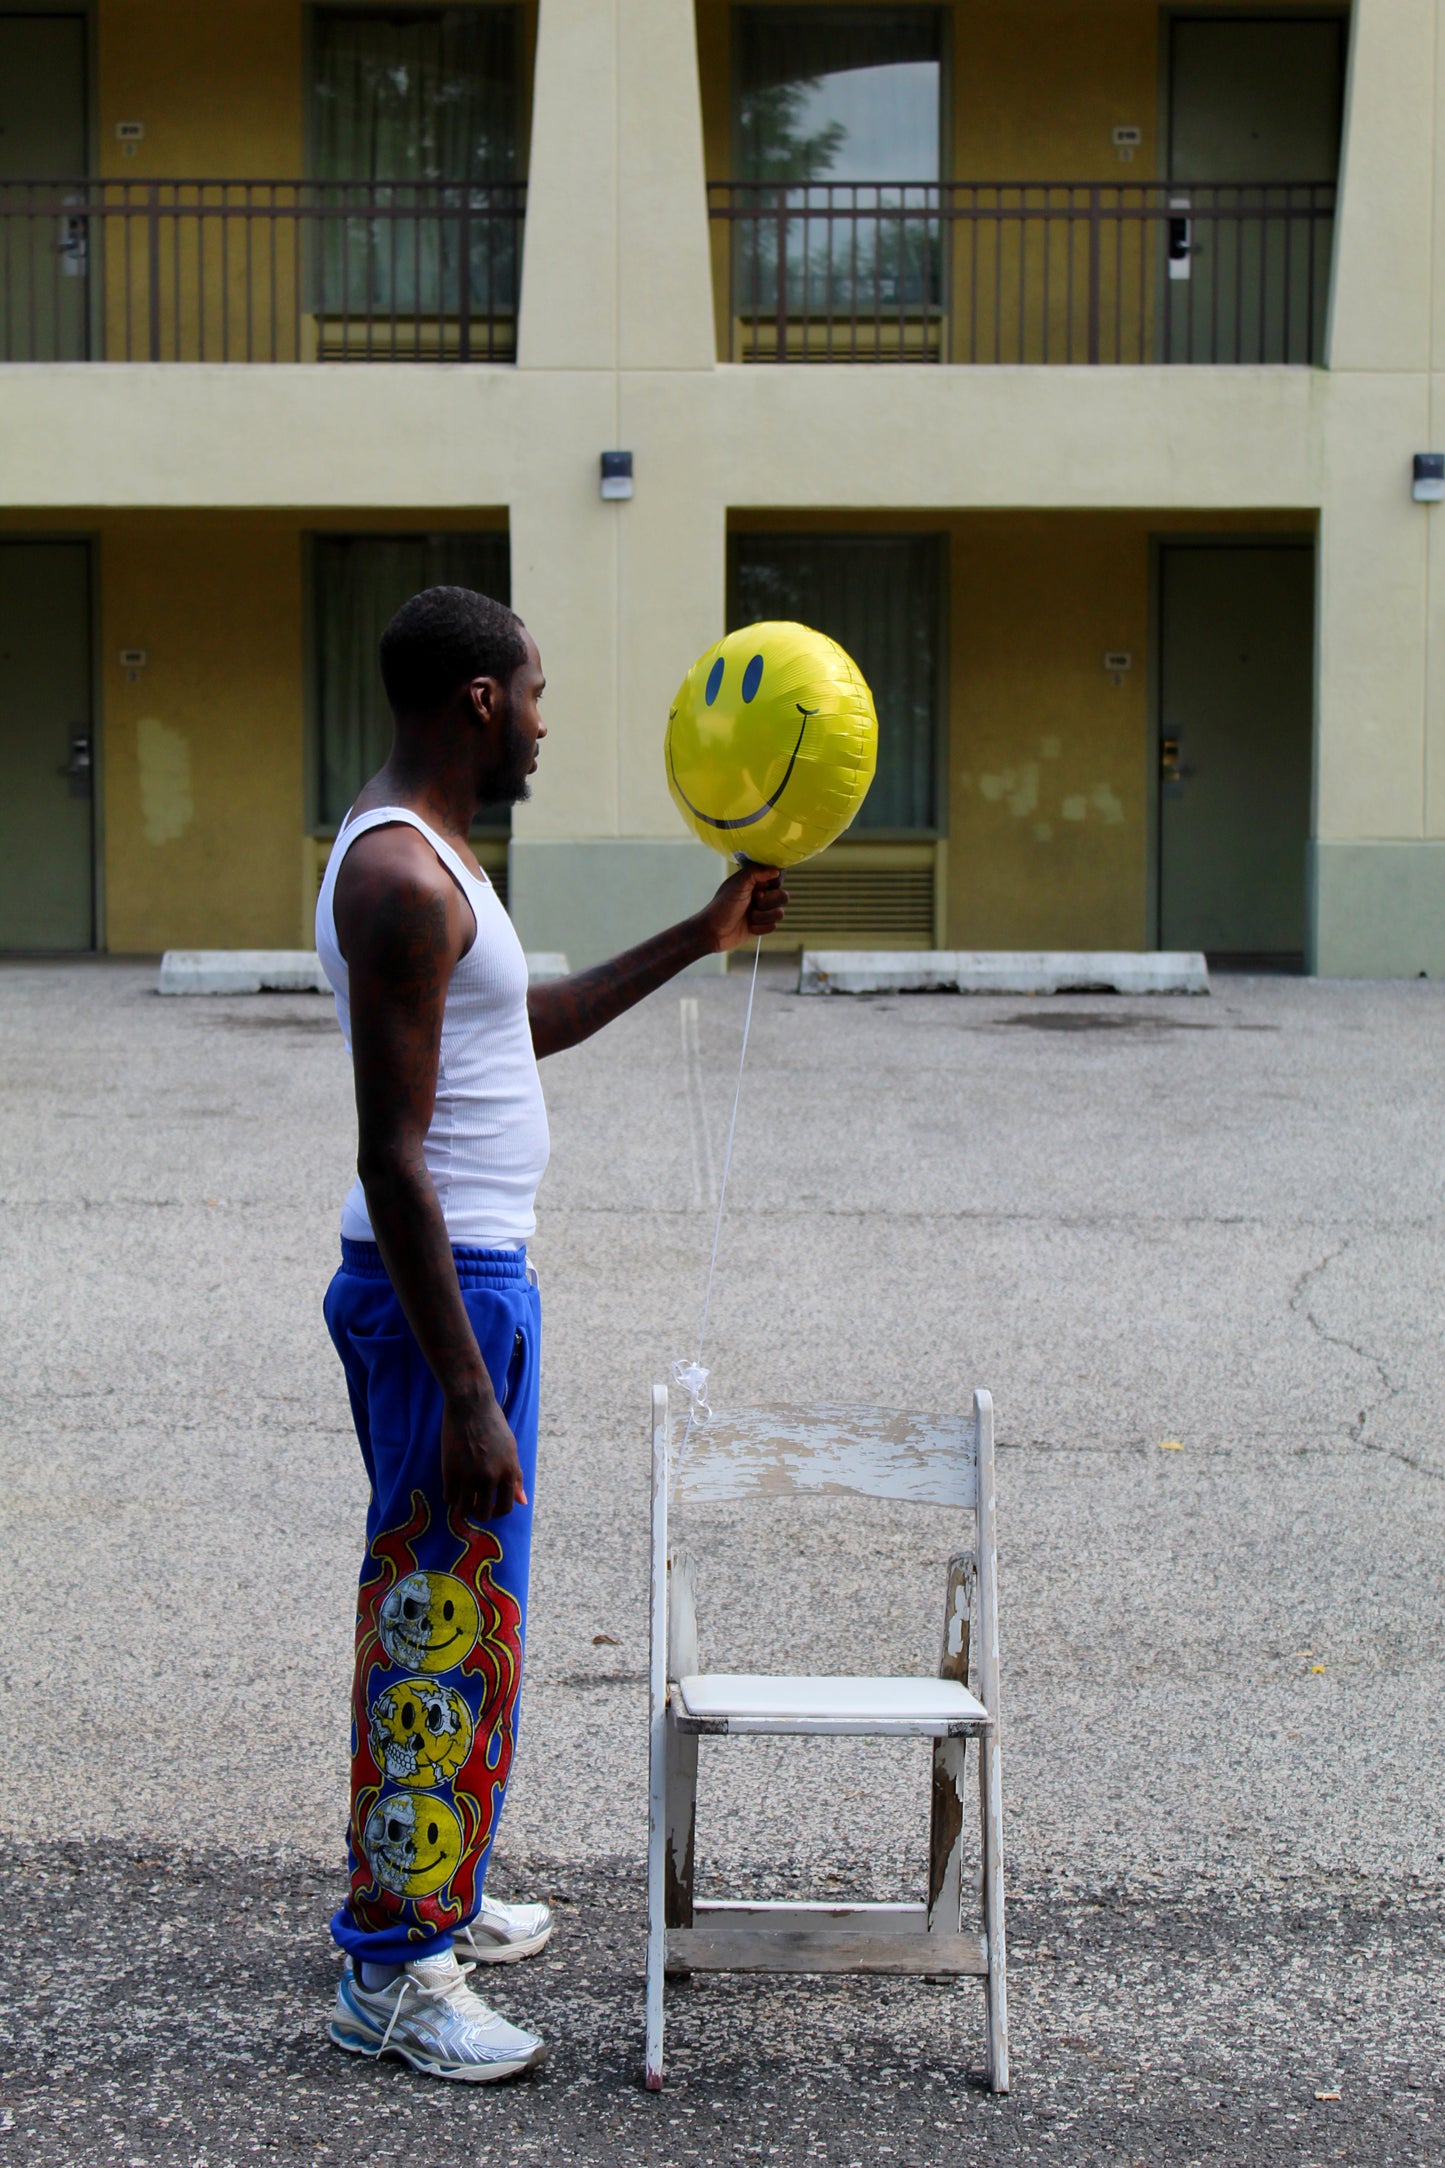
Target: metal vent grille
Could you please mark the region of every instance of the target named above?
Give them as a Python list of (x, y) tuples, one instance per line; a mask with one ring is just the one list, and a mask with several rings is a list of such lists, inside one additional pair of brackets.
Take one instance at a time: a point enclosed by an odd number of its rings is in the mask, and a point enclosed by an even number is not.
[(810, 947), (899, 949), (931, 949), (934, 944), (934, 872), (931, 864), (898, 867), (822, 864), (796, 868), (786, 875), (790, 899), (785, 927), (765, 945), (782, 951)]

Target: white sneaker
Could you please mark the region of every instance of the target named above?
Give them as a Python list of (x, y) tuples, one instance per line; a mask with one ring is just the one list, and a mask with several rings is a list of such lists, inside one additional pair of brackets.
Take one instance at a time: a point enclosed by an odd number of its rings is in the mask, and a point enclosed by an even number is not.
[(509, 1904), (484, 1895), (478, 1912), (468, 1924), (453, 1932), (453, 1946), (462, 1959), (480, 1963), (506, 1963), (529, 1957), (540, 1951), (551, 1937), (555, 1923), (552, 1911), (546, 1903)]
[(467, 1985), (467, 1972), (451, 1952), (407, 1964), (386, 1989), (364, 1989), (353, 1964), (344, 1967), (328, 2032), (332, 2042), (347, 2052), (376, 2057), (385, 2054), (397, 2056), (419, 2071), (442, 2078), (473, 2082), (498, 2081), (541, 2066), (546, 2046), (539, 2036), (514, 2026), (485, 2004)]

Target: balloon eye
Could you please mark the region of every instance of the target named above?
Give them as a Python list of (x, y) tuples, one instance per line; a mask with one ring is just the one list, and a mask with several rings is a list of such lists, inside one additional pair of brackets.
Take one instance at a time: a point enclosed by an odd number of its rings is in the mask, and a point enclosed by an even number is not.
[(742, 696), (744, 703), (751, 703), (759, 689), (764, 669), (764, 657), (760, 654), (755, 654), (748, 663), (742, 681)]
[(709, 673), (705, 689), (705, 701), (708, 706), (714, 704), (722, 684), (725, 670), (725, 659), (720, 656), (715, 661)]

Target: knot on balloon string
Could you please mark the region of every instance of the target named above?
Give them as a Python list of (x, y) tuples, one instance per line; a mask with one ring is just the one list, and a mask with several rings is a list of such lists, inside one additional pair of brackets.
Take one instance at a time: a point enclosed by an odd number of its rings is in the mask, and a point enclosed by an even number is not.
[(689, 1400), (688, 1427), (704, 1425), (710, 1418), (712, 1411), (705, 1397), (709, 1375), (708, 1369), (698, 1363), (678, 1359), (671, 1363), (671, 1374), (675, 1383), (687, 1393)]

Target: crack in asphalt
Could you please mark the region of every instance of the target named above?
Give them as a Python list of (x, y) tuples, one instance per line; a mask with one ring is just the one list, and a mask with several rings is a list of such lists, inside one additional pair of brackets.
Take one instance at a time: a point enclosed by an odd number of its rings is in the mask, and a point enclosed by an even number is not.
[(1288, 1302), (1291, 1312), (1302, 1317), (1322, 1342), (1352, 1354), (1375, 1369), (1384, 1392), (1359, 1411), (1357, 1417), (1343, 1427), (1350, 1441), (1366, 1451), (1392, 1459), (1433, 1481), (1445, 1481), (1445, 1473), (1406, 1449), (1366, 1434), (1370, 1423), (1408, 1390), (1391, 1376), (1386, 1360), (1372, 1349), (1326, 1328), (1306, 1301), (1306, 1290), (1354, 1246), (1348, 1237), (1331, 1252), (1297, 1276)]

